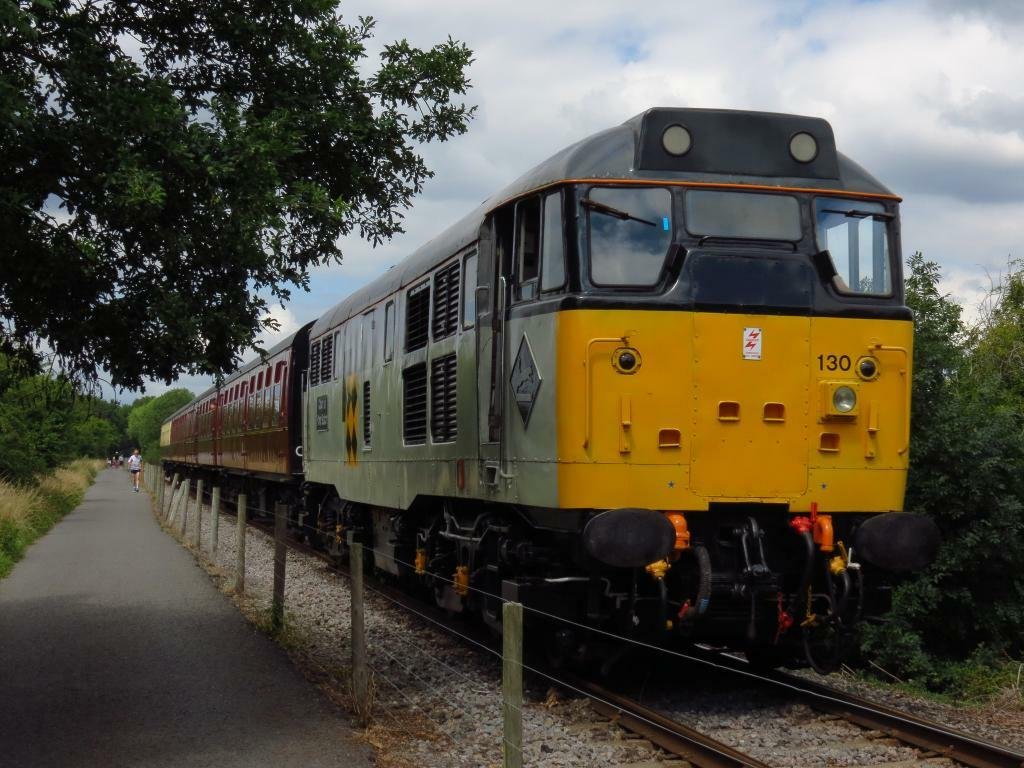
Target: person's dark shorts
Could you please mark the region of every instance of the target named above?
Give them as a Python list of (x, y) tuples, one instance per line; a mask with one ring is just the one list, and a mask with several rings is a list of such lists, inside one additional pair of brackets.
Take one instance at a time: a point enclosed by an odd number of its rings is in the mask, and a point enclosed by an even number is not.
[(140, 469), (135, 468), (137, 469), (132, 469), (129, 471), (133, 474), (140, 472)]

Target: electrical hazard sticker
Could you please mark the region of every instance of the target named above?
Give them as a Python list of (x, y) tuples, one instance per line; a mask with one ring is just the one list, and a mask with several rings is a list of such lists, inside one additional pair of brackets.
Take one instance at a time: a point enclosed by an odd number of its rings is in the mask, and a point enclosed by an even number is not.
[(743, 345), (742, 350), (744, 359), (751, 360), (760, 360), (762, 357), (762, 332), (761, 328), (755, 327), (746, 327), (743, 331)]

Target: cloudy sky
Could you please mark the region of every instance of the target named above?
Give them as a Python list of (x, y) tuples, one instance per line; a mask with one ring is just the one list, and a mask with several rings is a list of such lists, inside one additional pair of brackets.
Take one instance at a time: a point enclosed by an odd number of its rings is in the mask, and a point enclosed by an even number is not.
[[(375, 250), (355, 239), (344, 244), (344, 264), (314, 273), (310, 294), (296, 294), (288, 307), (274, 311), (284, 335), (317, 315), (415, 249), (509, 181), (566, 145), (654, 106), (750, 109), (820, 116), (832, 123), (839, 150), (855, 159), (903, 198), (903, 254), (918, 250), (944, 266), (945, 289), (972, 308), (1012, 256), (1024, 256), (1024, 4), (1015, 0), (716, 0), (712, 3), (675, 0), (494, 3), (471, 0), (343, 0), (345, 16), (371, 15), (378, 19), (377, 44), (403, 38), (425, 48), (451, 35), (474, 50), (469, 99), (479, 110), (466, 135), (423, 150), (435, 175), (407, 215), (406, 234)], [(186, 377), (177, 384), (199, 392), (208, 381)], [(165, 390), (162, 382), (148, 389), (153, 395)]]

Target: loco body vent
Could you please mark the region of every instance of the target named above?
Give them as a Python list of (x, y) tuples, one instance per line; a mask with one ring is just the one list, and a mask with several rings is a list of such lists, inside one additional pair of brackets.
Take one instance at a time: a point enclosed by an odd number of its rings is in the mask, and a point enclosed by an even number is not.
[(434, 442), (453, 442), (457, 435), (457, 361), (455, 353), (431, 361), (431, 434)]
[(427, 394), (427, 371), (425, 362), (406, 368), (403, 372), (403, 434), (404, 442), (408, 445), (424, 444), (426, 440)]

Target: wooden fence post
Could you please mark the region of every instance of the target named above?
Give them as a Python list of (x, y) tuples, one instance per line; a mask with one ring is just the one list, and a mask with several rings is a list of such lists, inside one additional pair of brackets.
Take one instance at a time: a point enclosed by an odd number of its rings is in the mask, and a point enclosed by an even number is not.
[(187, 477), (183, 479), (184, 493), (181, 507), (180, 530), (180, 536), (183, 543), (185, 542), (187, 527), (188, 513), (191, 491), (191, 478)]
[(235, 592), (240, 593), (244, 592), (245, 570), (246, 524), (246, 511), (247, 497), (246, 493), (240, 493), (237, 498), (236, 558)]
[(211, 497), (211, 541), (210, 545), (211, 559), (216, 561), (216, 553), (218, 545), (219, 512), (220, 500), (220, 485), (215, 485), (212, 490)]
[(178, 479), (179, 475), (175, 474), (175, 482), (172, 486), (171, 491), (171, 497), (166, 520), (167, 527), (170, 527), (174, 525), (178, 512), (178, 507), (180, 506), (181, 496), (184, 484), (182, 480)]
[(165, 489), (166, 483), (162, 463), (158, 469), (158, 477), (154, 478), (157, 483), (157, 504), (161, 517), (163, 516), (164, 508)]
[(365, 630), (365, 614), (363, 578), (363, 549), (361, 544), (352, 540), (350, 535), (349, 543), (350, 553), (349, 569), (351, 580), (351, 627), (353, 698), (357, 721), (363, 726), (367, 725), (370, 716), (369, 689), (369, 678), (367, 660)]
[(504, 768), (522, 768), (523, 763), (522, 746), (522, 728), (523, 676), (522, 672), (523, 648), (523, 616), (521, 603), (507, 602), (503, 606), (503, 622), (502, 626), (503, 648), (502, 683), (503, 709), (503, 764)]
[(286, 542), (286, 533), (288, 505), (283, 503), (278, 503), (274, 505), (275, 521), (274, 533), (275, 543), (273, 586), (272, 611), (271, 619), (273, 629), (279, 630), (283, 624), (287, 549)]
[(197, 481), (196, 502), (195, 529), (193, 535), (192, 544), (198, 556), (201, 545), (201, 532), (203, 504), (204, 480), (200, 477)]
[(165, 516), (169, 525), (171, 521), (170, 517), (173, 511), (174, 506), (175, 494), (180, 482), (180, 474), (175, 471), (171, 485), (171, 496)]

